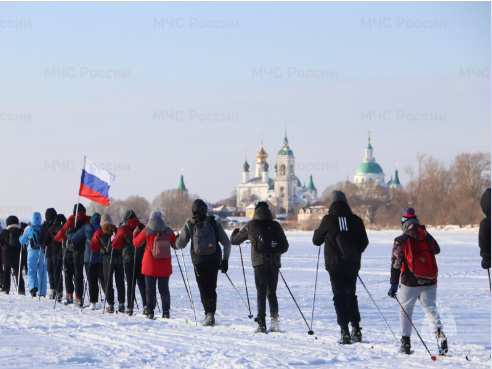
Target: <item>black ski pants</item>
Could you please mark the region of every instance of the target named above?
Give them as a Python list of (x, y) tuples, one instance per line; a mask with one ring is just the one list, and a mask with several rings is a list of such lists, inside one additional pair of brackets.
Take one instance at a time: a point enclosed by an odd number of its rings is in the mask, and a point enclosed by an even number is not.
[(64, 266), (65, 270), (65, 287), (67, 296), (69, 295), (73, 295), (74, 291), (74, 280), (73, 282), (74, 274), (74, 263), (73, 252), (67, 250), (66, 253)]
[(11, 264), (5, 261), (4, 265), (3, 282), (3, 291), (10, 292), (11, 282), (11, 273), (13, 273), (16, 281), (18, 285), (18, 290), (19, 294), (25, 294), (25, 288), (24, 279), (21, 273), (19, 280), (19, 267), (18, 262)]
[(270, 317), (278, 317), (278, 312), (279, 312), (276, 292), (277, 288), (279, 272), (279, 266), (274, 264), (264, 264), (254, 267), (255, 282), (257, 291), (257, 310), (258, 308), (257, 318), (258, 322), (265, 323), (266, 311), (266, 299), (268, 299), (270, 310)]
[(127, 294), (128, 308), (133, 309), (134, 302), (136, 294), (135, 288), (137, 284), (142, 300), (143, 306), (147, 306), (146, 289), (146, 280), (145, 276), (141, 272), (141, 260), (138, 264), (138, 258), (135, 267), (135, 280), (133, 274), (134, 266), (134, 262), (132, 261), (124, 265), (124, 267), (127, 283)]
[(84, 292), (84, 254), (83, 252), (81, 253), (74, 253), (73, 259), (74, 265), (74, 273), (75, 289), (76, 299), (83, 298)]
[(216, 311), (217, 295), (216, 290), (218, 273), (220, 262), (202, 262), (194, 266), (196, 280), (199, 288), (201, 300), (204, 310), (205, 314), (210, 313), (215, 313)]
[(337, 317), (337, 322), (342, 330), (348, 330), (348, 323), (350, 322), (353, 327), (359, 327), (360, 320), (361, 320), (358, 306), (358, 302), (356, 292), (356, 283), (358, 274), (354, 274), (346, 276), (335, 275), (330, 273), (330, 279), (332, 287), (334, 304)]
[(88, 270), (88, 275), (89, 295), (91, 303), (97, 303), (99, 299), (99, 286), (98, 281), (100, 282), (103, 289), (105, 289), (104, 274), (103, 263), (89, 263)]
[(125, 304), (125, 288), (124, 271), (121, 250), (116, 250), (118, 251), (113, 251), (113, 256), (110, 264), (111, 255), (104, 255), (103, 258), (104, 278), (107, 286), (106, 297), (107, 303), (110, 305), (114, 305), (114, 297), (113, 276), (114, 274), (115, 282), (118, 294), (118, 300), (119, 304)]
[(57, 290), (59, 296), (62, 296), (63, 290), (63, 277), (62, 273), (63, 259), (63, 253), (56, 254), (58, 255), (53, 255), (49, 258), (47, 258), (47, 264), (48, 276), (50, 285), (50, 289)]
[(158, 285), (158, 289), (161, 297), (162, 307), (162, 312), (169, 312), (171, 300), (170, 296), (169, 285), (169, 276), (165, 277), (157, 277), (145, 275), (147, 299), (146, 300), (148, 304), (147, 307), (147, 312), (153, 313), (156, 305), (156, 284)]

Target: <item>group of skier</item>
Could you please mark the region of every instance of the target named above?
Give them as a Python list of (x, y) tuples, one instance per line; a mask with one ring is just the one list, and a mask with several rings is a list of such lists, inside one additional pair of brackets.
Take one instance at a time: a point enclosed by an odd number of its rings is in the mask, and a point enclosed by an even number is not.
[[(32, 297), (47, 295), (47, 279), (50, 287), (49, 298), (63, 302), (63, 279), (67, 296), (64, 303), (84, 307), (84, 296), (87, 289), (90, 301), (89, 308), (95, 310), (102, 291), (105, 295), (105, 312), (115, 313), (113, 278), (117, 288), (118, 312), (134, 313), (135, 289), (138, 285), (146, 317), (153, 319), (156, 305), (156, 285), (161, 298), (163, 318), (170, 318), (171, 298), (169, 288), (169, 278), (172, 273), (172, 250), (184, 249), (191, 240), (190, 254), (204, 312), (203, 326), (214, 326), (217, 301), (217, 280), (219, 270), (227, 275), (231, 244), (240, 245), (248, 239), (251, 243), (251, 257), (257, 294), (257, 332), (266, 332), (266, 302), (268, 298), (271, 320), (270, 331), (279, 331), (279, 309), (276, 293), (281, 264), (281, 255), (289, 250), (289, 244), (281, 225), (275, 221), (266, 201), (256, 204), (253, 219), (241, 229), (236, 227), (229, 238), (219, 222), (208, 214), (208, 206), (198, 198), (192, 205), (192, 216), (176, 235), (166, 224), (159, 211), (152, 211), (145, 226), (137, 217), (133, 210), (128, 210), (121, 225), (117, 228), (108, 214), (87, 216), (83, 204), (75, 204), (72, 214), (67, 219), (52, 208), (46, 210), (44, 224), (40, 212), (33, 213), (30, 226), (22, 225), (14, 214), (6, 218), (7, 228), (0, 233), (0, 244), (2, 248), (3, 277), (0, 281), (3, 291), (8, 295), (11, 289), (11, 273), (13, 273), (19, 294), (26, 294), (21, 269), (27, 265), (29, 291)], [(410, 355), (413, 311), (417, 298), (421, 303), (438, 342), (441, 354), (447, 354), (448, 346), (436, 304), (438, 270), (435, 257), (440, 251), (439, 245), (420, 222), (413, 208), (408, 208), (401, 220), (403, 234), (395, 239), (392, 252), (389, 296), (397, 299), (401, 307), (400, 320), (402, 335), (400, 352)], [(362, 341), (361, 322), (356, 292), (356, 285), (361, 264), (361, 256), (369, 243), (363, 220), (353, 213), (343, 192), (333, 191), (329, 210), (313, 234), (313, 245), (324, 246), (325, 267), (330, 277), (337, 322), (341, 330), (340, 345)], [(486, 217), (480, 224), (479, 239), (483, 269), (490, 269), (490, 188), (482, 196), (481, 204)], [(192, 303), (189, 286), (184, 282)]]

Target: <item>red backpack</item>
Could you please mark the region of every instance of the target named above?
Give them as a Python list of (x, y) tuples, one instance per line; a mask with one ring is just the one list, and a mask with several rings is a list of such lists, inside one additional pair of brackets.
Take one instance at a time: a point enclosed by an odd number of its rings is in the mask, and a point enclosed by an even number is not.
[(402, 263), (401, 272), (403, 273), (406, 265), (409, 269), (416, 277), (424, 279), (433, 280), (438, 276), (438, 267), (432, 247), (426, 240), (427, 239), (418, 240), (405, 235), (399, 238), (401, 242), (405, 262)]
[(167, 235), (163, 232), (158, 232), (154, 240), (152, 249), (147, 244), (147, 246), (151, 252), (152, 256), (157, 259), (167, 258), (171, 258), (171, 250), (170, 252), (171, 245), (171, 241)]

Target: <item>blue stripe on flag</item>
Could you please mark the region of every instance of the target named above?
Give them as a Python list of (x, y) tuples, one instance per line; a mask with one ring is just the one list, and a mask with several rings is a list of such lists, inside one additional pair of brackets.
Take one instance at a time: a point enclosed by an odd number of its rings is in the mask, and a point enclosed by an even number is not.
[(84, 169), (82, 169), (81, 183), (90, 188), (94, 190), (107, 197), (109, 197), (109, 184), (105, 182), (99, 178), (89, 173)]

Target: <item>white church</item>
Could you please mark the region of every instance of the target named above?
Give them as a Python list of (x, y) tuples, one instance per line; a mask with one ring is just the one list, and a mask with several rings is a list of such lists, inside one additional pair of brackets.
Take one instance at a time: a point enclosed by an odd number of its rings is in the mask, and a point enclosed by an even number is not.
[(277, 153), (274, 178), (271, 178), (269, 172), (269, 166), (267, 162), (268, 155), (264, 149), (262, 141), (259, 150), (256, 155), (257, 160), (255, 165), (254, 176), (250, 179), (250, 167), (246, 159), (243, 165), (243, 179), (242, 183), (236, 186), (237, 205), (239, 211), (243, 211), (260, 201), (267, 201), (271, 204), (276, 207), (277, 214), (284, 214), (296, 211), (301, 208), (309, 206), (318, 200), (317, 190), (314, 185), (312, 176), (311, 174), (308, 187), (302, 185), (300, 180), (295, 173), (295, 158), (292, 150), (290, 149), (287, 136), (285, 136), (282, 147)]

